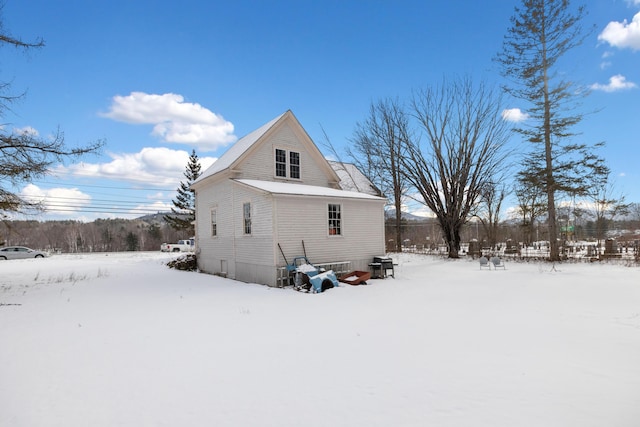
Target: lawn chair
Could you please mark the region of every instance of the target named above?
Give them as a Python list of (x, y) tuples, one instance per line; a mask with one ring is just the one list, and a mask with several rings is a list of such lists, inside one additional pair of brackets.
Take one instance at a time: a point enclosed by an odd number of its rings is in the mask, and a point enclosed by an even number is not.
[(489, 270), (491, 269), (490, 267), (489, 260), (485, 257), (483, 256), (479, 258), (480, 269), (483, 270), (481, 269), (485, 268)]
[(502, 268), (502, 269), (506, 270), (505, 264), (502, 261), (499, 257), (491, 257), (491, 259), (490, 260), (494, 267), (494, 269)]

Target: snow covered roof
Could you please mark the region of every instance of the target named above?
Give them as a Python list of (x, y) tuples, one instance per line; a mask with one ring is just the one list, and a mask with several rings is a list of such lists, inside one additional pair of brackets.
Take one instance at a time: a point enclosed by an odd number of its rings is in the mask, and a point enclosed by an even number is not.
[(255, 130), (240, 139), (233, 145), (207, 169), (200, 176), (194, 183), (204, 179), (228, 168), (246, 152), (250, 148), (274, 125), (286, 114), (289, 112), (287, 111)]
[(278, 182), (256, 180), (244, 179), (236, 179), (233, 181), (264, 191), (274, 194), (297, 195), (330, 197), (343, 198), (362, 199), (386, 201), (386, 199), (368, 194), (355, 191), (349, 191), (341, 190), (325, 187)]
[(339, 185), (343, 190), (363, 192), (372, 195), (379, 196), (380, 192), (362, 172), (354, 164), (336, 161), (329, 161), (329, 163), (339, 177), (340, 179)]

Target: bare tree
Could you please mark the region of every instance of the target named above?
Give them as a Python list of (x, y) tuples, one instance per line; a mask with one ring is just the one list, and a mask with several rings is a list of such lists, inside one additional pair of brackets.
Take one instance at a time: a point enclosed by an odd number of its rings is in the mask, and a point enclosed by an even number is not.
[(640, 203), (631, 203), (629, 207), (629, 211), (631, 218), (631, 219), (635, 224), (635, 228), (640, 228)]
[(500, 221), (500, 217), (502, 206), (507, 194), (507, 184), (502, 180), (490, 180), (481, 186), (478, 209), (476, 216), (482, 225), (489, 244), (491, 248), (495, 248), (498, 240), (498, 236)]
[(607, 230), (607, 223), (614, 220), (616, 217), (629, 214), (631, 206), (625, 202), (625, 195), (615, 195), (615, 185), (610, 179), (610, 172), (609, 168), (605, 168), (601, 173), (595, 175), (592, 180), (592, 184), (589, 192), (588, 197), (593, 204), (593, 214), (595, 218), (596, 232), (596, 236), (599, 245), (604, 238)]
[(348, 150), (348, 153), (373, 183), (379, 185), (382, 192), (390, 198), (395, 210), (395, 248), (397, 252), (402, 252), (402, 206), (408, 187), (408, 181), (405, 176), (401, 159), (405, 155), (404, 151), (406, 146), (405, 142), (409, 137), (409, 125), (408, 118), (397, 100), (385, 99), (371, 104), (368, 118), (364, 122), (358, 123), (352, 139), (353, 148)]
[(516, 196), (518, 212), (521, 217), (521, 225), (524, 231), (524, 240), (525, 244), (529, 244), (534, 241), (533, 232), (537, 222), (547, 211), (547, 206), (544, 201), (545, 195), (542, 186), (538, 184), (534, 176), (528, 176), (525, 171), (521, 171), (516, 175), (515, 190), (514, 192)]
[[(34, 132), (15, 132), (7, 130), (3, 125), (0, 129), (0, 218), (4, 217), (4, 212), (24, 211), (30, 209), (41, 209), (40, 205), (26, 200), (14, 192), (7, 189), (7, 183), (15, 184), (29, 181), (47, 174), (51, 166), (69, 159), (74, 159), (86, 154), (96, 152), (103, 144), (102, 140), (83, 147), (71, 148), (65, 146), (63, 132), (57, 131), (52, 138), (41, 138)], [(0, 45), (5, 44), (24, 49), (40, 48), (44, 46), (44, 42), (40, 40), (30, 43), (6, 34), (0, 25)], [(8, 94), (10, 83), (0, 81), (0, 118), (12, 103), (23, 96)]]
[(501, 51), (495, 59), (502, 67), (502, 75), (513, 80), (511, 86), (505, 86), (505, 90), (516, 98), (526, 101), (530, 106), (527, 113), (534, 125), (522, 127), (516, 130), (535, 146), (526, 160), (526, 170), (531, 179), (525, 181), (539, 186), (546, 194), (550, 248), (550, 260), (555, 261), (560, 259), (556, 213), (556, 200), (558, 193), (585, 195), (584, 179), (601, 160), (593, 154), (593, 147), (573, 141), (577, 135), (570, 130), (583, 119), (583, 115), (577, 112), (578, 100), (588, 93), (572, 82), (564, 79), (565, 74), (557, 70), (558, 61), (569, 51), (583, 42), (585, 35), (581, 23), (586, 13), (584, 6), (572, 8), (569, 0), (522, 0), (522, 6), (516, 8)]
[(421, 196), (422, 201), (435, 215), (448, 245), (448, 256), (456, 259), (459, 255), (461, 238), (460, 233), (463, 226), (469, 219), (488, 181), (504, 168), (507, 153), (505, 147), (508, 140), (509, 129), (501, 116), (501, 97), (483, 83), (477, 86), (469, 79), (456, 79), (453, 83), (444, 82), (438, 87), (428, 88), (415, 94), (412, 103), (413, 114), (420, 124), (424, 139), (424, 145), (414, 139), (408, 140), (406, 148), (407, 155), (402, 157), (403, 169), (407, 178)]

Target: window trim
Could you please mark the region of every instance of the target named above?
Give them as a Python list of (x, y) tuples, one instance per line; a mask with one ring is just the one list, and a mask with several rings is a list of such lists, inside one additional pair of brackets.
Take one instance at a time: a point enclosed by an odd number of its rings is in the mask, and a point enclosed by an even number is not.
[(210, 210), (210, 234), (212, 238), (214, 238), (218, 237), (217, 229), (218, 221), (217, 215), (218, 213), (218, 208), (213, 206)]
[[(289, 157), (288, 155), (289, 167), (289, 178), (299, 180), (301, 179), (301, 156), (300, 152), (292, 151), (288, 151)], [(297, 176), (293, 176), (294, 167), (297, 171)], [(297, 156), (295, 165), (293, 161), (295, 155)]]
[[(327, 203), (327, 233), (329, 237), (340, 237), (344, 236), (343, 217), (343, 211), (341, 203)], [(332, 207), (338, 207), (335, 209), (332, 212)], [(336, 216), (332, 218), (332, 213)]]
[(243, 202), (242, 207), (242, 217), (243, 219), (242, 223), (243, 231), (243, 235), (248, 236), (252, 235), (252, 209), (251, 202)]
[[(274, 150), (274, 165), (275, 169), (274, 172), (276, 178), (287, 178), (287, 174), (288, 164), (287, 160), (288, 156), (288, 151), (280, 148), (275, 147)], [(279, 152), (282, 152), (284, 155), (284, 161), (279, 161), (278, 156)], [(283, 175), (279, 174), (280, 171), (284, 173)]]
[[(296, 151), (274, 146), (273, 156), (274, 178), (276, 179), (302, 181), (302, 154), (300, 151)], [(284, 153), (284, 162), (278, 160), (279, 151)], [(295, 165), (292, 161), (292, 155), (297, 155), (297, 162)], [(297, 176), (292, 176), (296, 173), (291, 172), (295, 170), (297, 172)]]

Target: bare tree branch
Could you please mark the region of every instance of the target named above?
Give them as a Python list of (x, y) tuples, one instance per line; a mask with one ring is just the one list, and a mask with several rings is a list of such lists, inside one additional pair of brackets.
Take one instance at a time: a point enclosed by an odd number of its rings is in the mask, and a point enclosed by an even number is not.
[[(9, 132), (3, 126), (0, 130), (0, 215), (4, 215), (4, 212), (26, 211), (41, 208), (41, 205), (30, 203), (4, 187), (5, 183), (9, 182), (14, 185), (32, 180), (47, 174), (53, 165), (70, 160), (74, 160), (86, 154), (95, 153), (104, 145), (104, 141), (99, 141), (80, 147), (67, 147), (64, 142), (64, 134), (59, 130), (50, 138), (40, 138), (35, 132)], [(29, 49), (44, 47), (44, 42), (40, 39), (34, 42), (25, 42), (18, 38), (10, 36), (4, 32), (0, 21), (0, 45), (7, 44), (18, 48)], [(10, 83), (0, 82), (0, 116), (8, 109), (8, 105), (22, 96), (6, 95), (10, 87)]]
[(421, 144), (415, 139), (408, 141), (406, 147), (407, 156), (402, 158), (403, 168), (407, 178), (423, 198), (423, 202), (436, 216), (449, 247), (449, 257), (457, 259), (460, 248), (460, 231), (470, 217), (487, 185), (506, 165), (507, 152), (505, 146), (508, 140), (508, 127), (501, 117), (501, 97), (483, 84), (475, 86), (469, 78), (456, 80), (452, 83), (443, 82), (440, 86), (426, 89), (416, 93), (412, 101), (413, 113), (420, 124), (425, 142)]

